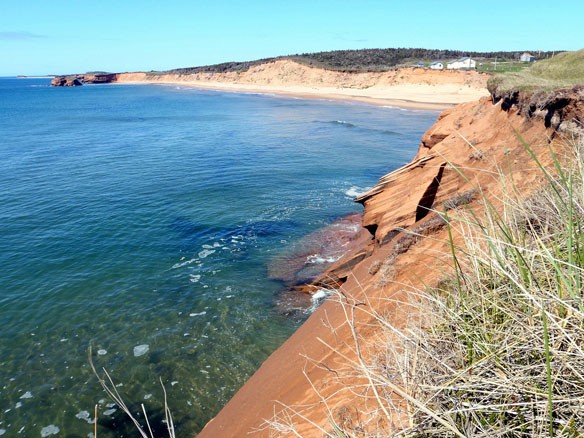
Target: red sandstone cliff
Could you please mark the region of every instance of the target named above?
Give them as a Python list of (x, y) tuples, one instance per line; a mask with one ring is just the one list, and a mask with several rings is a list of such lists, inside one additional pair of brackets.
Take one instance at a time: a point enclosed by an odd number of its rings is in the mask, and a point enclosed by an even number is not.
[[(519, 103), (486, 98), (445, 111), (423, 137), (418, 154), (411, 163), (381, 178), (377, 185), (357, 199), (364, 205), (363, 225), (371, 232), (371, 241), (338, 262), (321, 281), (325, 283), (342, 284), (340, 299), (326, 301), (281, 348), (269, 358), (214, 419), (207, 424), (200, 437), (285, 436), (321, 436), (323, 430), (330, 431), (331, 417), (349, 428), (354, 424), (368, 424), (369, 414), (379, 408), (372, 400), (368, 385), (352, 371), (359, 365), (360, 355), (374, 354), (364, 344), (358, 352), (352, 337), (357, 331), (363, 340), (373, 339), (377, 336), (369, 308), (391, 315), (393, 323), (398, 326), (409, 318), (409, 302), (416, 299), (411, 289), (436, 284), (452, 267), (446, 230), (433, 209), (443, 210), (456, 207), (457, 203), (472, 203), (477, 212), (482, 207), (475, 199), (476, 190), (482, 190), (498, 208), (497, 197), (503, 190), (501, 174), (526, 196), (540, 185), (534, 163), (529, 158), (522, 142), (528, 143), (544, 165), (550, 165), (550, 149), (561, 154), (561, 138), (582, 127), (584, 116), (584, 89), (575, 88), (558, 94), (526, 115)], [(407, 425), (409, 419), (402, 400), (396, 393), (390, 422), (381, 426), (386, 431), (397, 430)], [(276, 417), (294, 427), (295, 432), (285, 428), (269, 429), (266, 422)], [(415, 231), (415, 237), (403, 230)], [(455, 243), (461, 237), (453, 234)]]

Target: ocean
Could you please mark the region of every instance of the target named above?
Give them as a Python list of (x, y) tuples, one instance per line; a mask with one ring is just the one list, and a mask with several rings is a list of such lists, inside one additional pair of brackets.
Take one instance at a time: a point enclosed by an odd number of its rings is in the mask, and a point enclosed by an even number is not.
[(90, 360), (101, 374), (107, 370), (121, 396), (140, 420), (143, 403), (155, 428), (161, 425), (164, 413), (164, 385), (178, 436), (192, 436), (212, 418), (255, 370), (309, 315), (314, 303), (292, 307), (285, 298), (291, 282), (272, 273), (293, 257), (303, 257), (301, 264), (323, 267), (338, 256), (318, 253), (325, 243), (308, 242), (313, 233), (362, 208), (352, 198), (376, 183), (379, 177), (409, 161), (415, 155), (421, 135), (435, 120), (438, 113), (319, 100), (198, 90), (173, 86), (115, 85), (51, 88), (48, 79), (0, 79), (0, 435), (92, 437), (95, 405), (98, 411), (98, 437), (137, 436), (121, 410), (106, 396), (91, 368)]

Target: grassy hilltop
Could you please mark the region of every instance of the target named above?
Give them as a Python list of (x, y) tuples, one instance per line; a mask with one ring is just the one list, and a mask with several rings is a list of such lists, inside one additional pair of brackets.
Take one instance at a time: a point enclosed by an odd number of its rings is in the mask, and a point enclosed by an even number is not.
[[(210, 72), (217, 73), (237, 71), (245, 71), (254, 66), (276, 60), (289, 59), (307, 65), (334, 71), (351, 72), (373, 72), (390, 70), (404, 66), (410, 66), (420, 62), (427, 66), (434, 61), (447, 61), (465, 56), (470, 56), (489, 65), (493, 61), (498, 60), (500, 69), (504, 67), (506, 62), (514, 65), (519, 63), (519, 59), (523, 51), (473, 52), (468, 52), (457, 50), (443, 50), (412, 48), (386, 48), (383, 49), (340, 50), (290, 55), (244, 62), (229, 62), (212, 65), (174, 69), (166, 72), (150, 72), (154, 74), (159, 73), (189, 74)], [(554, 52), (533, 52), (538, 54), (539, 59), (550, 58)]]
[(534, 93), (540, 91), (545, 91), (549, 92), (563, 88), (567, 88), (584, 83), (584, 49), (578, 50), (580, 51), (559, 53), (552, 58), (536, 62), (531, 67), (519, 72), (512, 72), (501, 75), (497, 75), (490, 79), (488, 85), (489, 91), (493, 94), (507, 94), (511, 92)]

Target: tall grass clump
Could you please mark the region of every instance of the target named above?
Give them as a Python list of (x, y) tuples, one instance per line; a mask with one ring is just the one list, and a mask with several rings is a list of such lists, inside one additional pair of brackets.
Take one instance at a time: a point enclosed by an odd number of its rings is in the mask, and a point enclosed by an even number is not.
[[(445, 282), (433, 291), (433, 323), (410, 341), (422, 345), (419, 361), (427, 371), (417, 376), (419, 393), (425, 407), (464, 436), (584, 436), (584, 305), (583, 300), (584, 260), (584, 190), (583, 143), (576, 141), (570, 169), (564, 169), (556, 159), (554, 173), (546, 171), (526, 144), (527, 149), (542, 171), (547, 186), (523, 201), (508, 192), (502, 211), (495, 210), (488, 200), (483, 200), (484, 212), (480, 215), (470, 210), (456, 218), (460, 226), (452, 231), (461, 233), (466, 246), (454, 248), (454, 256), (460, 267), (455, 279)], [(419, 435), (451, 436), (452, 432), (423, 411), (414, 414), (414, 425), (409, 431)]]

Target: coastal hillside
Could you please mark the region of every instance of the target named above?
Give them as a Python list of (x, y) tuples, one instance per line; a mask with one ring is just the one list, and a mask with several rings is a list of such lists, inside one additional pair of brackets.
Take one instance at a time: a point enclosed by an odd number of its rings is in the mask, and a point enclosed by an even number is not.
[(243, 72), (224, 72), (220, 73), (204, 72), (189, 74), (179, 74), (175, 73), (152, 75), (147, 73), (135, 75), (131, 74), (119, 74), (116, 81), (123, 82), (134, 80), (148, 80), (154, 82), (163, 82), (175, 79), (180, 79), (186, 82), (191, 81), (207, 81), (226, 82), (255, 85), (284, 85), (289, 86), (300, 85), (317, 87), (322, 86), (327, 86), (339, 88), (354, 88), (364, 90), (374, 86), (387, 86), (407, 84), (424, 84), (428, 85), (451, 84), (472, 87), (484, 87), (486, 83), (485, 77), (472, 71), (448, 71), (436, 72), (418, 68), (400, 69), (383, 72), (351, 73), (327, 70), (320, 68), (310, 67), (292, 60), (278, 60), (256, 65)]
[(198, 71), (193, 73), (179, 72), (158, 73), (154, 74), (145, 72), (106, 74), (90, 74), (72, 77), (58, 77), (52, 82), (55, 86), (77, 81), (96, 84), (109, 83), (142, 83), (166, 85), (175, 85), (198, 88), (242, 92), (254, 92), (312, 98), (355, 100), (385, 105), (430, 109), (440, 109), (488, 95), (486, 87), (488, 76), (474, 71), (437, 71), (419, 68), (407, 68), (378, 72), (349, 73), (313, 67), (287, 58), (259, 63), (243, 71), (224, 71), (218, 72)]
[[(191, 75), (199, 73), (212, 73), (245, 72), (256, 66), (273, 62), (287, 60), (313, 67), (328, 70), (349, 73), (378, 72), (394, 70), (401, 68), (421, 65), (428, 66), (435, 61), (445, 62), (467, 56), (474, 58), (482, 65), (498, 61), (500, 66), (506, 63), (516, 63), (521, 61), (521, 57), (526, 51), (506, 51), (486, 52), (434, 49), (412, 48), (378, 48), (374, 49), (340, 50), (297, 54), (246, 61), (223, 62), (218, 64), (178, 68), (164, 71), (149, 71), (147, 75)], [(72, 82), (75, 77), (84, 76), (91, 81), (98, 77), (107, 80), (108, 76), (116, 73), (108, 72), (89, 72), (84, 74), (60, 76), (62, 78), (70, 78)], [(542, 60), (552, 58), (557, 51), (539, 51), (532, 51), (537, 54), (537, 59)]]
[[(409, 164), (381, 178), (376, 186), (356, 199), (364, 206), (363, 225), (370, 233), (370, 240), (343, 258), (321, 278), (302, 290), (312, 293), (328, 291), (330, 297), (279, 350), (274, 353), (198, 436), (202, 437), (233, 436), (387, 436), (403, 431), (442, 436), (494, 435), (520, 430), (528, 436), (545, 436), (562, 432), (577, 436), (582, 433), (581, 410), (581, 355), (568, 346), (582, 345), (581, 287), (583, 259), (581, 249), (581, 225), (580, 182), (565, 175), (564, 166), (581, 166), (581, 158), (569, 158), (581, 151), (584, 115), (584, 77), (577, 77), (574, 83), (528, 90), (491, 88), (491, 96), (447, 109), (421, 139), (417, 155)], [(556, 296), (543, 287), (552, 279), (564, 279)], [(542, 193), (559, 198), (557, 210), (547, 210)], [(556, 225), (564, 210), (568, 216), (566, 230)], [(565, 235), (568, 243), (552, 243), (551, 237)], [(531, 259), (536, 247), (542, 247), (541, 257)], [(542, 379), (525, 384), (527, 374)], [(446, 313), (453, 318), (436, 320)], [(460, 345), (452, 340), (460, 333)], [(493, 259), (484, 259), (490, 249)]]
[(519, 430), (526, 436), (583, 435), (581, 404), (584, 372), (582, 293), (583, 270), (582, 147), (584, 112), (584, 51), (563, 53), (512, 74), (490, 76), (474, 71), (440, 71), (411, 67), (380, 71), (349, 71), (330, 69), (297, 59), (269, 59), (242, 68), (192, 69), (169, 72), (98, 74), (75, 79), (91, 83), (154, 84), (205, 89), (274, 94), (308, 98), (341, 99), (413, 108), (446, 109), (423, 136), (412, 162), (382, 177), (376, 185), (355, 199), (363, 205), (361, 241), (314, 282), (296, 287), (294, 292), (329, 297), (283, 345), (273, 353), (200, 434), (201, 438), (221, 436), (390, 436), (399, 432), (437, 436), (508, 436)]
[[(290, 60), (310, 66), (330, 70), (350, 73), (365, 72), (376, 72), (392, 70), (421, 63), (429, 64), (434, 61), (442, 61), (469, 56), (481, 61), (491, 61), (497, 59), (501, 61), (519, 61), (523, 52), (519, 51), (508, 51), (486, 52), (451, 50), (443, 50), (416, 48), (386, 48), (384, 49), (365, 49), (328, 51), (291, 55), (245, 62), (230, 62), (213, 65), (174, 69), (166, 72), (153, 72), (153, 74), (163, 74), (167, 73), (180, 74), (190, 74), (207, 72), (220, 73), (235, 71), (243, 72), (257, 65), (280, 60)], [(539, 59), (546, 59), (552, 57), (555, 52), (545, 52), (537, 51)]]

